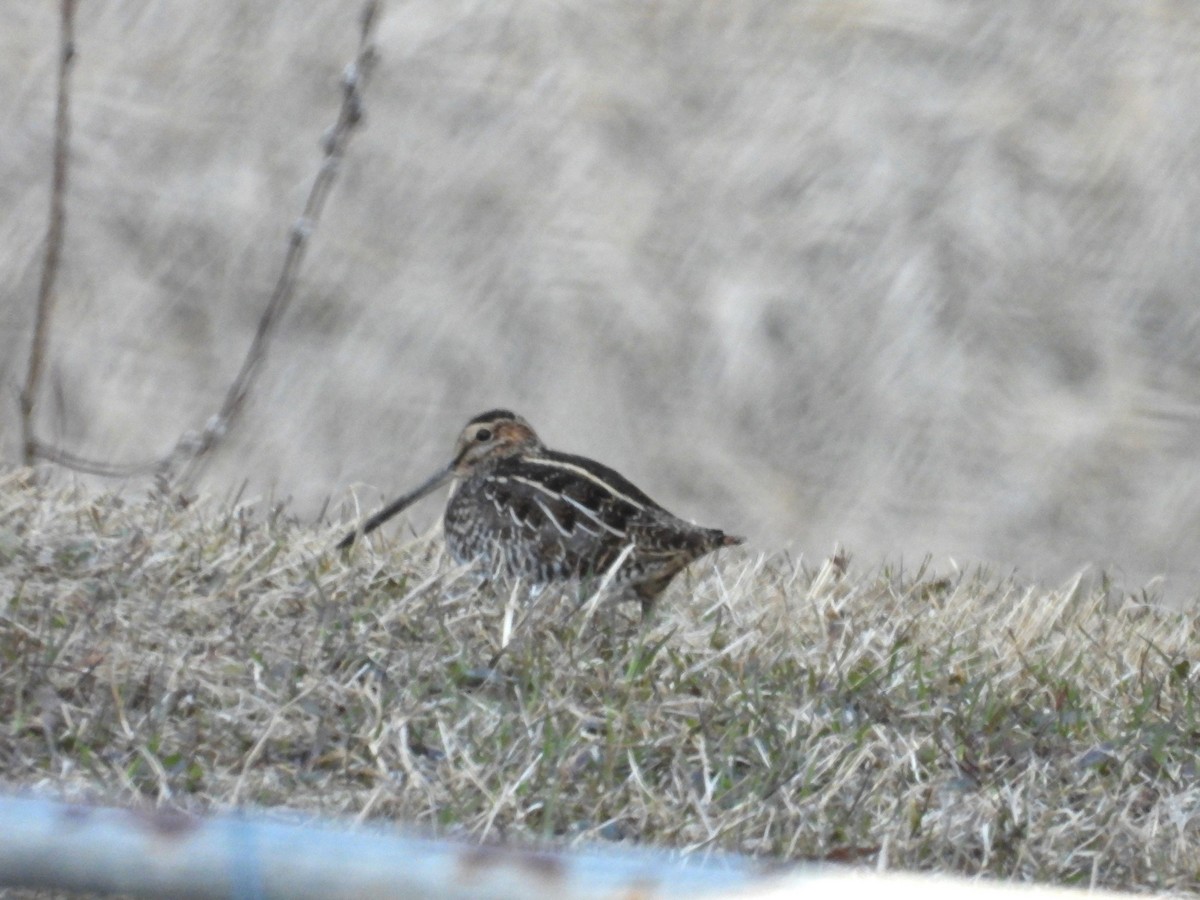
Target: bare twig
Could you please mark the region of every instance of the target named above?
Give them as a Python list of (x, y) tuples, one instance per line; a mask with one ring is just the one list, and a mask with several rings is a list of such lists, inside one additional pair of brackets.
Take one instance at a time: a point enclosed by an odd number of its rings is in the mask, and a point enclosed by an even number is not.
[(342, 83), (343, 97), (337, 120), (322, 141), (324, 158), (311, 188), (302, 214), (292, 227), (282, 269), (269, 302), (261, 318), (241, 368), (227, 392), (221, 408), (208, 425), (182, 479), (186, 485), (198, 475), (204, 457), (218, 445), (241, 412), (251, 386), (265, 356), (272, 333), (294, 294), (297, 272), (303, 260), (310, 238), (318, 223), (333, 182), (351, 136), (363, 117), (362, 93), (373, 69), (376, 57), (372, 35), (379, 8), (379, 0), (366, 0), (360, 19), (360, 37), (356, 58), (344, 71)]
[(33, 436), (31, 447), (34, 457), (46, 460), (73, 470), (104, 477), (125, 478), (142, 476), (163, 470), (170, 458), (130, 463), (109, 463), (80, 456), (52, 445), (44, 444)]
[[(198, 476), (203, 459), (221, 443), (242, 410), (251, 387), (265, 357), (272, 334), (294, 294), (297, 274), (355, 127), (361, 122), (364, 112), (362, 96), (377, 57), (372, 40), (381, 0), (367, 0), (360, 16), (360, 37), (355, 60), (346, 67), (342, 82), (343, 98), (336, 121), (322, 139), (323, 158), (301, 215), (291, 229), (282, 269), (241, 367), (227, 391), (219, 411), (210, 418), (201, 433), (190, 431), (181, 436), (173, 450), (159, 459), (125, 464), (115, 464), (84, 457), (40, 441), (34, 436), (30, 421), (34, 392), (43, 354), (42, 311), (49, 308), (49, 289), (44, 275), (39, 308), (39, 326), (35, 334), (30, 377), (21, 398), (25, 459), (42, 458), (76, 470), (109, 477), (133, 477), (167, 473), (182, 464), (186, 467), (179, 483), (186, 486)], [(56, 154), (55, 207), (61, 219), (61, 192), (59, 186), (59, 160), (64, 184), (66, 167), (65, 74), (60, 77), (60, 145)], [(61, 220), (55, 230), (55, 219), (52, 214), (53, 268), (48, 251), (47, 266), (51, 283), (61, 241)], [(72, 14), (75, 0), (64, 0), (64, 21), (69, 7)], [(65, 47), (70, 46), (64, 25)]]
[(22, 460), (27, 465), (32, 463), (36, 454), (37, 442), (33, 434), (33, 410), (43, 370), (47, 339), (54, 298), (54, 285), (59, 267), (66, 219), (65, 197), (69, 157), (69, 78), (74, 57), (74, 21), (76, 0), (62, 0), (60, 10), (60, 46), (57, 90), (52, 184), (44, 261), (39, 286), (35, 320), (26, 376), (19, 403), (22, 434)]

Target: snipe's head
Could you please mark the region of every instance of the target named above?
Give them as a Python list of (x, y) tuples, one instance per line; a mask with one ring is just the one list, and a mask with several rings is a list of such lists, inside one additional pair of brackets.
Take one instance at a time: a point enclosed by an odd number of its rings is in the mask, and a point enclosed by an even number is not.
[(448, 471), (456, 478), (468, 476), (479, 464), (497, 459), (519, 455), (544, 449), (540, 439), (526, 420), (510, 411), (498, 409), (489, 411), (476, 416), (470, 420), (460, 435)]
[(391, 503), (364, 523), (360, 533), (357, 529), (349, 534), (337, 545), (339, 549), (349, 546), (359, 534), (369, 533), (395, 515), (451, 480), (468, 477), (482, 464), (494, 460), (544, 450), (543, 445), (530, 425), (524, 419), (508, 410), (492, 410), (476, 416), (467, 424), (459, 438), (450, 462), (416, 488)]

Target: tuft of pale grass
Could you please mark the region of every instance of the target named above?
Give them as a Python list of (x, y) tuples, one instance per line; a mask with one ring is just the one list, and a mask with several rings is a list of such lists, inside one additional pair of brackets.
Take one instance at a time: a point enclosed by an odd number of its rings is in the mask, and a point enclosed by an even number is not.
[(26, 469), (0, 474), (0, 765), (8, 787), (200, 811), (245, 804), (403, 823), (479, 841), (579, 843), (618, 841), (698, 851), (731, 851), (787, 861), (820, 860), (1148, 891), (1200, 890), (1196, 620), (1123, 593), (1101, 578), (1048, 589), (979, 571), (944, 577), (893, 568), (857, 572), (841, 554), (812, 569), (783, 557), (737, 551), (697, 564), (662, 598), (655, 618), (643, 626), (634, 607), (579, 605), (571, 591), (525, 592), (483, 583), (444, 559), (437, 536), (363, 542), (347, 555), (330, 549), (346, 524), (305, 526), (278, 508), (156, 495), (140, 498), (39, 486)]

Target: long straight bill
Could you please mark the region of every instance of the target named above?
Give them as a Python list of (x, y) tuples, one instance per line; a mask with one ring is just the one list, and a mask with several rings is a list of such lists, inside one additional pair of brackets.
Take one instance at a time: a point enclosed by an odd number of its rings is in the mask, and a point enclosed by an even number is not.
[(370, 533), (388, 520), (441, 486), (453, 476), (453, 464), (429, 478), (415, 489), (397, 499), (369, 518), (361, 527), (350, 532), (336, 545), (337, 550), (344, 549), (352, 545), (360, 534)]

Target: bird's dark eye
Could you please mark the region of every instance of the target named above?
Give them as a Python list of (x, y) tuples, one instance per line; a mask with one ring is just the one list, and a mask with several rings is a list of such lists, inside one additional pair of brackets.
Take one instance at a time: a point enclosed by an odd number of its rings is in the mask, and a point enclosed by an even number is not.
[(492, 436), (491, 430), (484, 428), (480, 428), (475, 435), (475, 439), (480, 442), (488, 441)]

